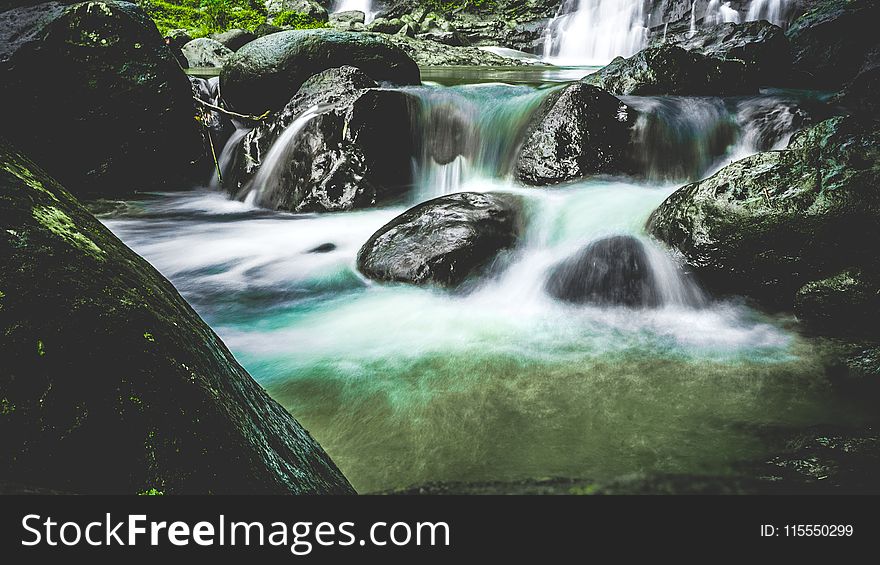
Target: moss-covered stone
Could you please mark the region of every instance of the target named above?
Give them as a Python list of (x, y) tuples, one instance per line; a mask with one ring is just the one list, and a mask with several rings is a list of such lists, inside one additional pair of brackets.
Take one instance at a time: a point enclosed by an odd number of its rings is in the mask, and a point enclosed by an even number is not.
[(205, 159), (189, 82), (152, 22), (141, 9), (132, 3), (108, 1), (66, 5), (52, 2), (0, 12), (0, 97), (11, 111), (6, 113), (3, 133), (77, 194), (125, 194), (139, 188), (152, 188), (166, 180), (179, 187), (193, 171), (193, 163)]
[(8, 144), (0, 141), (0, 346), (3, 367), (0, 376), (0, 481), (69, 492), (98, 493), (351, 493), (350, 486), (326, 454), (304, 429), (246, 373), (216, 336), (159, 273), (119, 241), (58, 184)]
[(796, 295), (794, 307), (799, 319), (820, 330), (829, 330), (849, 334), (870, 332), (871, 335), (878, 335), (876, 330), (880, 327), (880, 281), (873, 269), (849, 269), (823, 279), (809, 282), (799, 289)]
[(875, 264), (875, 245), (880, 233), (880, 135), (853, 118), (832, 118), (796, 134), (786, 150), (761, 153), (731, 164), (710, 178), (680, 188), (653, 213), (648, 222), (648, 231), (674, 248), (705, 282), (718, 291), (750, 295), (777, 306), (792, 307), (797, 290), (809, 282), (831, 276), (851, 267)]

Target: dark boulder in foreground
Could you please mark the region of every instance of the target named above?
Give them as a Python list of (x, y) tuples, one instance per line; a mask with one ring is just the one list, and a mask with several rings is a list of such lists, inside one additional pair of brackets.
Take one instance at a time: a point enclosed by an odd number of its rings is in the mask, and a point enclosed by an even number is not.
[(592, 242), (573, 256), (552, 268), (546, 286), (547, 292), (553, 297), (569, 302), (602, 305), (621, 305), (633, 307), (655, 307), (660, 301), (648, 255), (643, 245), (637, 238), (630, 236), (614, 236)]
[(0, 353), (3, 363), (0, 380), (0, 482), (15, 482), (50, 490), (81, 493), (352, 493), (353, 489), (314, 439), (246, 373), (219, 339), (159, 273), (117, 239), (56, 182), (4, 142), (0, 141), (0, 275)]
[(756, 77), (761, 85), (779, 85), (787, 83), (791, 70), (791, 50), (784, 32), (781, 28), (766, 21), (762, 20), (745, 22), (741, 24), (723, 23), (701, 28), (693, 35), (686, 31), (666, 38), (666, 42), (716, 59), (739, 60), (745, 63), (748, 75)]
[(400, 49), (378, 34), (350, 33), (322, 29), (285, 31), (264, 36), (246, 45), (229, 58), (221, 74), (221, 88), (225, 100), (237, 111), (259, 116), (268, 110), (280, 110), (305, 81), (321, 71), (346, 65), (356, 67), (378, 82), (388, 82), (399, 85), (412, 85), (421, 83), (417, 64)]
[(625, 171), (631, 143), (631, 129), (635, 121), (635, 113), (619, 100), (602, 89), (582, 83), (576, 83), (561, 89), (549, 96), (532, 118), (527, 130), (516, 168), (516, 178), (529, 185), (543, 185), (559, 183), (595, 174), (613, 174)]
[[(406, 95), (398, 91), (378, 89), (377, 83), (354, 67), (341, 67), (322, 72), (307, 81), (282, 111), (269, 122), (254, 129), (242, 140), (236, 159), (236, 172), (223, 180), (228, 189), (242, 199), (251, 194), (254, 203), (267, 208), (300, 212), (314, 211), (321, 212), (339, 211), (370, 207), (397, 198), (411, 185), (413, 148)], [(285, 133), (291, 126), (298, 129)]]
[(786, 32), (791, 45), (794, 69), (803, 77), (808, 86), (816, 88), (839, 88), (854, 78), (876, 50), (880, 45), (876, 30), (880, 15), (880, 3), (873, 0), (825, 0), (814, 9), (797, 19)]
[(150, 19), (139, 7), (131, 3), (106, 1), (66, 5), (52, 2), (0, 13), (0, 98), (4, 103), (3, 134), (77, 194), (118, 195), (139, 188), (155, 188), (164, 181), (178, 185), (193, 173), (192, 163), (204, 157), (189, 81)]
[(519, 199), (509, 195), (486, 193), (457, 193), (423, 203), (403, 213), (376, 232), (359, 251), (357, 261), (358, 269), (367, 277), (377, 281), (410, 283), (420, 285), (456, 286), (492, 262), (500, 252), (514, 246), (520, 233), (521, 213)]
[(880, 135), (852, 118), (832, 118), (796, 134), (786, 150), (761, 153), (731, 164), (710, 178), (680, 188), (653, 213), (648, 222), (648, 230), (659, 239), (672, 246), (709, 286), (723, 292), (751, 295), (768, 303), (788, 308), (795, 302), (795, 292), (807, 283), (824, 279), (848, 269), (863, 268), (876, 264), (876, 244), (880, 233)]
[(602, 88), (615, 95), (687, 95), (692, 96), (709, 95), (713, 96), (757, 93), (757, 83), (755, 73), (750, 73), (745, 63), (738, 60), (727, 60), (703, 55), (672, 45), (662, 45), (643, 50), (627, 59), (619, 57), (595, 73), (583, 78), (582, 82)]

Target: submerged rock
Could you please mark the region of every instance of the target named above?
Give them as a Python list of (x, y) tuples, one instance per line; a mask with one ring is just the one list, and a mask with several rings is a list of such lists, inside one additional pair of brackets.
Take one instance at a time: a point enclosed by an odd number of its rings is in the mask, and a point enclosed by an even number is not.
[(189, 42), (182, 47), (182, 52), (188, 63), (190, 68), (216, 68), (223, 67), (226, 61), (233, 53), (233, 51), (218, 41), (207, 38), (199, 38)]
[(211, 38), (222, 44), (233, 52), (238, 50), (248, 43), (256, 39), (256, 35), (249, 31), (241, 29), (231, 29), (221, 33), (212, 34)]
[(519, 198), (508, 195), (485, 193), (458, 193), (425, 202), (405, 212), (384, 226), (367, 241), (358, 253), (357, 266), (361, 273), (374, 280), (386, 282), (399, 282), (423, 285), (456, 286), (492, 262), (500, 252), (514, 246), (520, 232), (521, 214)]
[(637, 238), (630, 236), (615, 236), (592, 242), (572, 257), (555, 266), (550, 272), (546, 287), (547, 292), (554, 297), (568, 302), (604, 305), (621, 305), (633, 307), (656, 307), (660, 301), (654, 277), (644, 245)]
[(229, 58), (221, 74), (221, 88), (225, 101), (237, 111), (259, 116), (267, 110), (280, 110), (304, 82), (321, 71), (346, 65), (357, 67), (377, 82), (389, 82), (400, 85), (420, 84), (420, 76), (417, 64), (401, 50), (378, 34), (350, 33), (320, 29), (283, 31), (262, 37), (246, 45)]
[(726, 60), (707, 56), (672, 45), (662, 45), (643, 50), (627, 59), (619, 57), (595, 73), (583, 78), (582, 82), (602, 88), (615, 95), (726, 95), (757, 93), (756, 75), (750, 72), (744, 62), (737, 60)]
[[(281, 112), (271, 121), (254, 129), (243, 140), (238, 152), (236, 173), (224, 179), (226, 187), (241, 198), (250, 195), (256, 204), (268, 208), (301, 212), (308, 211), (328, 212), (368, 207), (391, 200), (401, 195), (411, 185), (413, 148), (406, 95), (399, 91), (383, 90), (363, 72), (353, 67), (341, 67), (319, 73), (307, 81)], [(301, 127), (292, 137), (283, 135), (291, 127)], [(276, 159), (271, 158), (270, 151), (281, 151)], [(284, 144), (275, 149), (276, 142)]]
[(0, 12), (0, 97), (9, 110), (4, 117), (3, 133), (77, 194), (120, 195), (142, 188), (154, 189), (165, 181), (179, 187), (194, 173), (192, 162), (205, 159), (189, 81), (153, 23), (138, 5), (108, 1), (64, 5), (54, 2)]
[(791, 50), (784, 32), (780, 27), (763, 20), (747, 22), (741, 24), (723, 23), (705, 27), (700, 27), (695, 35), (685, 32), (666, 37), (666, 42), (709, 57), (728, 60), (739, 60), (745, 63), (748, 76), (756, 76), (761, 85), (779, 85), (787, 82), (791, 71)]
[(314, 439), (246, 373), (219, 339), (160, 273), (116, 238), (57, 183), (4, 142), (0, 141), (0, 270), (0, 350), (3, 361), (0, 390), (0, 482), (17, 482), (54, 490), (81, 493), (315, 493), (352, 493), (353, 489)]
[(874, 263), (874, 243), (880, 236), (880, 135), (851, 118), (832, 118), (796, 134), (786, 150), (760, 153), (729, 165), (710, 178), (682, 187), (668, 198), (650, 217), (647, 228), (654, 236), (672, 246), (709, 286), (724, 292), (750, 295), (775, 305), (790, 307), (799, 288), (811, 281), (823, 279), (849, 268)]
[(527, 130), (516, 168), (516, 178), (529, 185), (544, 185), (558, 183), (590, 175), (620, 173), (626, 169), (626, 161), (631, 144), (631, 131), (635, 118), (635, 113), (619, 100), (601, 89), (580, 82), (561, 89), (549, 96), (532, 118)]

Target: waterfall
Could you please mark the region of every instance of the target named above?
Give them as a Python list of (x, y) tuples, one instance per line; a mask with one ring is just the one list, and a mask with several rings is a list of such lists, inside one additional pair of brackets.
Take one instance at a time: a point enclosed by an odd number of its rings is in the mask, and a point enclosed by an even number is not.
[(407, 90), (416, 101), (411, 108), (414, 140), (419, 148), (415, 166), (416, 189), (414, 196), (417, 201), (474, 188), (474, 184), (490, 185), (511, 175), (525, 129), (534, 111), (551, 90), (499, 84), (486, 84), (444, 88), (420, 87)]
[(696, 20), (696, 0), (691, 5), (690, 16), (689, 37), (695, 36), (697, 31)]
[(644, 0), (566, 0), (561, 7), (559, 13), (550, 23), (545, 33), (544, 58), (556, 64), (581, 65), (604, 65), (618, 56), (630, 56), (645, 47), (647, 35), (644, 6)]
[(334, 7), (333, 13), (336, 13), (350, 11), (359, 11), (365, 13), (365, 22), (370, 23), (375, 17), (377, 12), (374, 10), (372, 0), (337, 0)]
[(786, 19), (787, 13), (787, 0), (752, 0), (749, 6), (746, 19), (749, 21), (758, 20), (766, 20), (781, 27), (785, 27), (788, 23)]
[(711, 0), (708, 5), (703, 20), (706, 25), (712, 25), (724, 23), (741, 23), (741, 18), (739, 12), (731, 7), (730, 2), (725, 2), (722, 4), (721, 0)]
[(301, 114), (291, 123), (271, 146), (254, 178), (245, 189), (246, 193), (244, 202), (251, 205), (269, 206), (279, 185), (283, 182), (283, 170), (287, 166), (290, 150), (300, 134), (314, 117), (327, 110), (318, 106), (314, 106)]

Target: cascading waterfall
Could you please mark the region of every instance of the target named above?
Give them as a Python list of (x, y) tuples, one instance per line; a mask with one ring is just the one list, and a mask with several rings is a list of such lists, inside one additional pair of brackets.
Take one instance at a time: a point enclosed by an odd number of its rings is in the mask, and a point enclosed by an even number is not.
[(375, 17), (377, 12), (374, 10), (372, 0), (337, 0), (334, 6), (333, 14), (335, 13), (350, 11), (359, 11), (365, 13), (365, 22), (370, 23)]
[[(413, 201), (391, 207), (322, 214), (295, 214), (258, 209), (216, 191), (151, 195), (131, 206), (148, 212), (105, 220), (115, 233), (168, 277), (261, 384), (308, 428), (360, 492), (384, 491), (430, 482), (502, 482), (549, 476), (613, 480), (634, 470), (688, 475), (730, 471), (741, 461), (766, 461), (772, 452), (760, 432), (863, 419), (858, 406), (829, 404), (824, 358), (784, 324), (733, 300), (710, 300), (664, 248), (647, 236), (643, 227), (650, 213), (682, 183), (703, 177), (739, 154), (778, 147), (809, 118), (794, 95), (774, 94), (735, 98), (629, 97), (624, 101), (639, 113), (632, 156), (645, 178), (590, 178), (544, 189), (518, 186), (510, 175), (528, 120), (552, 89), (488, 84), (464, 86), (407, 88), (418, 147)], [(499, 267), (461, 292), (365, 281), (354, 268), (357, 251), (372, 234), (415, 202), (460, 190), (501, 190), (521, 196), (525, 217), (519, 244), (500, 260)], [(296, 118), (261, 159), (263, 166), (254, 181), (254, 204), (260, 191), (272, 191), (293, 145), (311, 130), (321, 108), (313, 108)], [(609, 267), (608, 276), (587, 270), (590, 260)], [(232, 167), (233, 151), (221, 151), (221, 168)], [(568, 284), (586, 271), (586, 285)], [(620, 281), (633, 291), (613, 292)], [(876, 416), (876, 403), (863, 410)], [(239, 129), (227, 147), (245, 134)]]
[(708, 5), (703, 20), (706, 25), (714, 25), (724, 23), (741, 23), (741, 18), (739, 12), (731, 7), (731, 2), (721, 2), (721, 0), (711, 0)]
[(785, 27), (788, 23), (786, 18), (788, 9), (787, 0), (752, 0), (748, 8), (746, 20), (750, 21), (757, 20), (766, 20), (781, 27)]
[(559, 14), (551, 21), (545, 33), (544, 59), (557, 64), (584, 65), (605, 65), (617, 56), (630, 56), (645, 46), (648, 32), (645, 21), (644, 0), (566, 0), (560, 8)]
[(520, 146), (522, 136), (532, 114), (550, 91), (499, 84), (485, 84), (437, 89), (429, 87), (408, 89), (417, 101), (411, 109), (416, 145), (421, 147), (416, 162), (416, 188), (414, 196), (417, 201), (461, 191), (479, 183), (491, 185), (506, 181), (512, 171)]
[(281, 169), (286, 166), (290, 148), (296, 139), (314, 117), (315, 117), (325, 110), (318, 106), (310, 108), (297, 117), (284, 131), (272, 145), (262, 161), (261, 165), (253, 179), (244, 189), (246, 193), (244, 203), (251, 205), (262, 205), (269, 206), (279, 188), (282, 178)]

